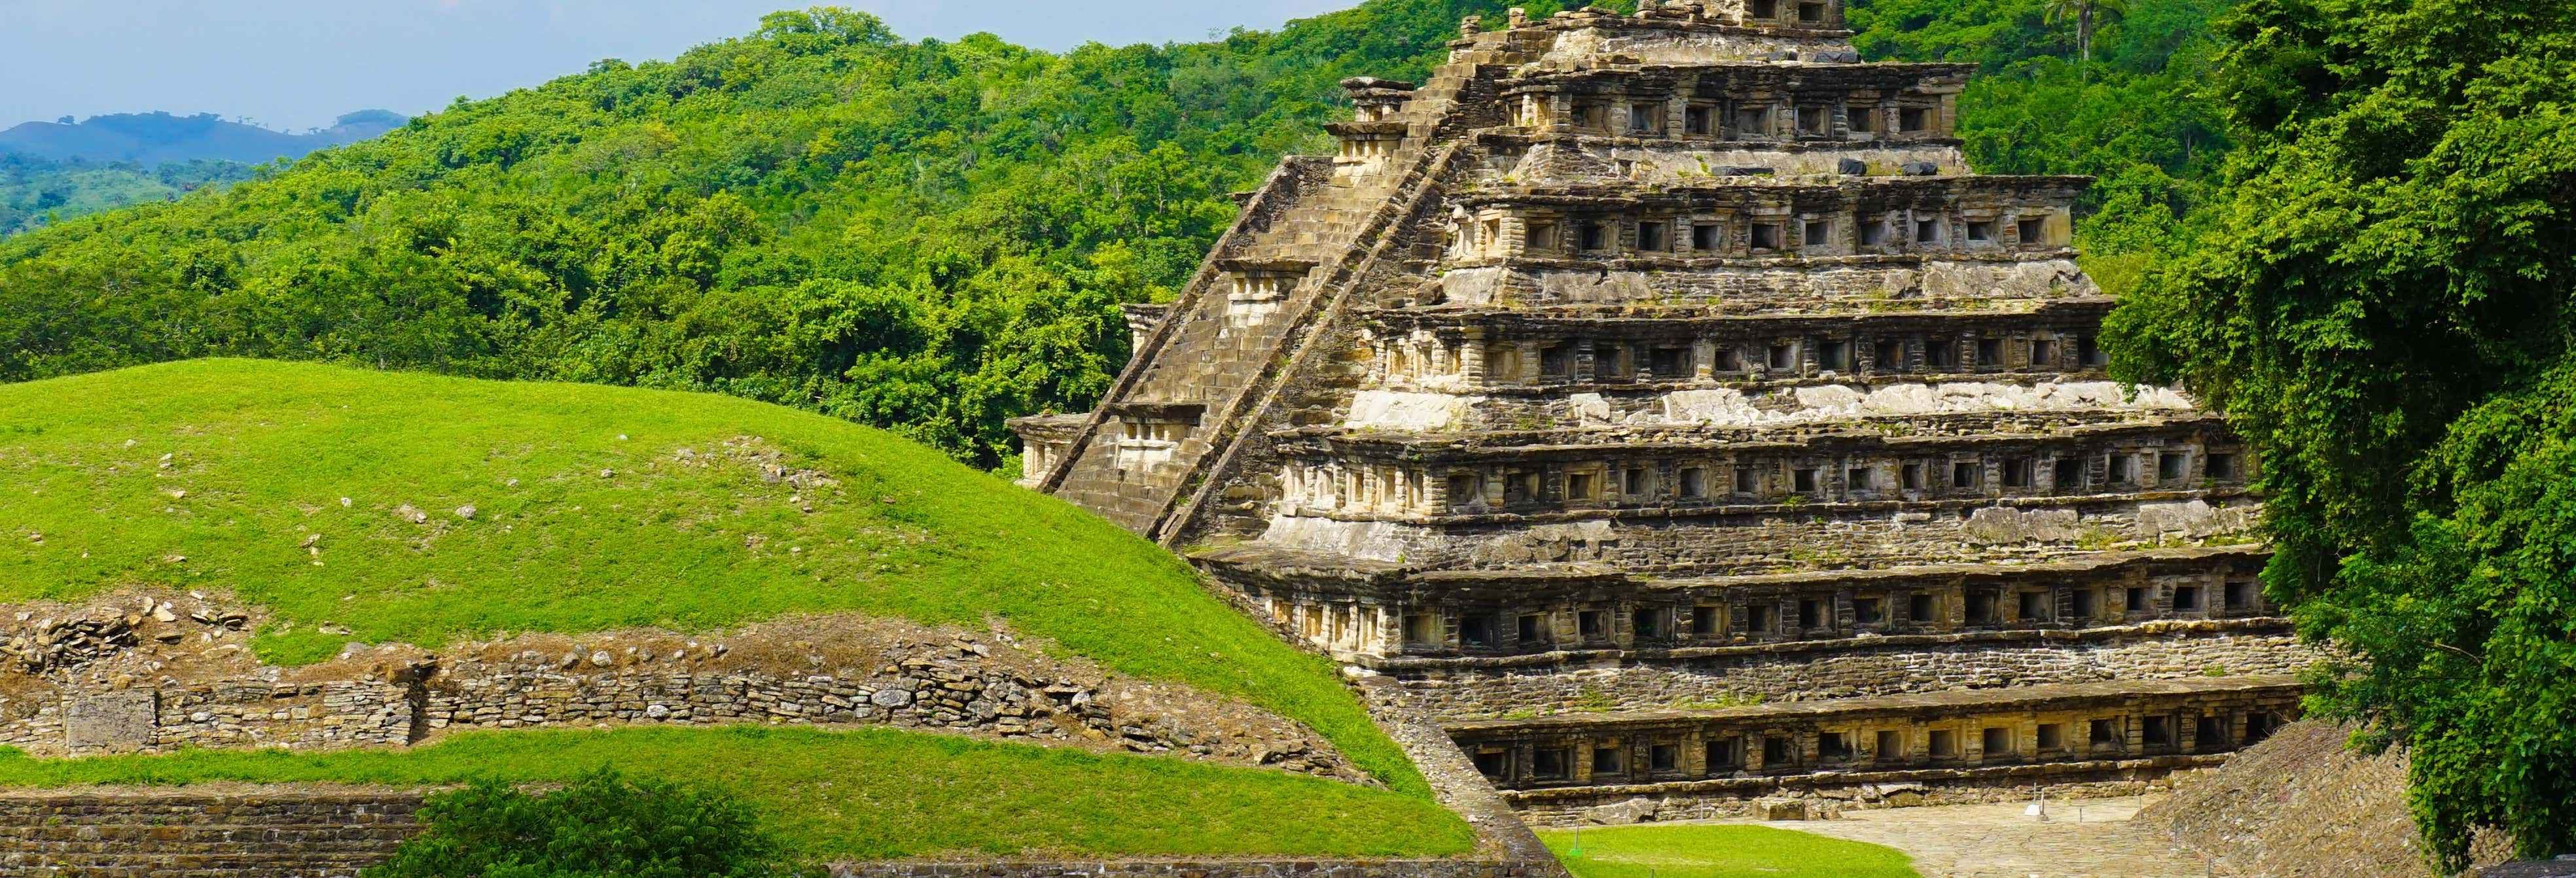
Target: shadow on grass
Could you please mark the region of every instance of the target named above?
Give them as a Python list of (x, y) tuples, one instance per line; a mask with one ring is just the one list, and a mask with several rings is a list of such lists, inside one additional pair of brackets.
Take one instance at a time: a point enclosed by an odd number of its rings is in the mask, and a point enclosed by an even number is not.
[(1893, 848), (1762, 826), (1740, 825), (1644, 825), (1541, 832), (1540, 836), (1578, 878), (1921, 878), (1907, 855)]

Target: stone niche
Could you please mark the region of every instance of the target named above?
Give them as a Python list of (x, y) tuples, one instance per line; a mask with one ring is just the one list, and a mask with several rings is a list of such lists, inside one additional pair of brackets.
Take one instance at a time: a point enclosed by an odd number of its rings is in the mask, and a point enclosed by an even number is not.
[(1229, 330), (1245, 330), (1261, 325), (1282, 308), (1289, 297), (1305, 280), (1317, 263), (1309, 261), (1280, 259), (1276, 260), (1228, 260), (1218, 266), (1226, 273), (1225, 327)]
[(1127, 404), (1113, 408), (1110, 414), (1117, 419), (1121, 437), (1119, 441), (1119, 467), (1124, 470), (1145, 470), (1169, 462), (1181, 444), (1199, 427), (1205, 408), (1202, 404)]

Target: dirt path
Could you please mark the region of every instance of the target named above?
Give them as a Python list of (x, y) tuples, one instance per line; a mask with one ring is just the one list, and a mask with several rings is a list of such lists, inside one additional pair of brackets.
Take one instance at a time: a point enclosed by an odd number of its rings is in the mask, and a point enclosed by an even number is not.
[(2025, 815), (2026, 803), (1855, 811), (1838, 820), (1770, 823), (1766, 825), (1893, 847), (1908, 853), (1925, 878), (2198, 878), (2239, 874), (2222, 861), (2204, 862), (2199, 855), (2178, 849), (2158, 833), (2130, 820), (2140, 808), (2160, 797), (2130, 797), (2050, 803), (2045, 820)]

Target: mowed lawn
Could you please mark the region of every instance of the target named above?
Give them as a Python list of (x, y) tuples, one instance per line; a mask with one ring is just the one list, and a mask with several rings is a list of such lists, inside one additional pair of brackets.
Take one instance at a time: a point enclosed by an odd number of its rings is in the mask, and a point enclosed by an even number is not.
[(1172, 759), (1090, 753), (882, 729), (845, 732), (751, 727), (473, 733), (409, 751), (355, 751), (302, 755), (278, 751), (194, 751), (171, 755), (37, 761), (0, 747), (0, 786), (163, 785), (232, 781), (263, 783), (328, 782), (411, 786), (457, 784), (486, 777), (525, 783), (566, 782), (606, 764), (630, 774), (711, 783), (747, 798), (807, 857), (824, 860), (913, 858), (950, 853), (1167, 856), (1278, 855), (1305, 857), (1438, 856), (1473, 850), (1473, 830), (1426, 798), (1271, 771), (1203, 765)]
[(288, 665), (329, 659), (348, 641), (441, 644), (501, 632), (586, 632), (642, 625), (701, 631), (793, 613), (853, 612), (976, 628), (993, 619), (1120, 672), (1225, 693), (1310, 725), (1393, 790), (1426, 797), (1429, 786), (1322, 658), (1299, 653), (1204, 590), (1187, 565), (1158, 547), (1072, 506), (959, 464), (920, 444), (842, 420), (724, 396), (572, 384), (487, 381), (251, 360), (202, 360), (0, 386), (0, 601), (75, 600), (127, 585), (230, 591), (273, 612), (278, 622), (256, 641), (263, 658)]
[[(1540, 832), (1540, 836), (1578, 878), (1921, 878), (1907, 855), (1892, 848), (1764, 826), (1740, 825), (1646, 825)], [(1579, 839), (1581, 855), (1573, 854)]]

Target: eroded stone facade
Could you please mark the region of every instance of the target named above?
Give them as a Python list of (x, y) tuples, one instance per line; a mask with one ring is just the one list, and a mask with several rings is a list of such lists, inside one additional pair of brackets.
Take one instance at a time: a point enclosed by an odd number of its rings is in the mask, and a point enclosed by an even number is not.
[[(2130, 784), (2220, 752), (2296, 713), (2291, 675), (2308, 661), (2259, 589), (2259, 459), (2219, 419), (2176, 391), (2113, 383), (2097, 333), (2112, 303), (2075, 263), (2072, 205), (2089, 179), (1974, 175), (1954, 131), (1967, 64), (1858, 64), (1836, 0), (1730, 0), (1470, 22), (1429, 83), (1351, 80), (1355, 120), (1331, 126), (1341, 154), (1283, 162), (1174, 304), (1131, 312), (1138, 352), (1096, 413), (1022, 420), (1027, 481), (1186, 553), (1285, 635), (1399, 683), (1397, 700), (1439, 716), (1468, 747), (1514, 740), (1487, 773), (1539, 813), (1539, 795), (1627, 795), (1640, 779), (1576, 766), (1614, 739), (1652, 764), (1659, 746), (1689, 750), (1643, 787), (1678, 801), (1855, 771)], [(1742, 741), (1778, 737), (1798, 758), (1713, 768), (1703, 760), (1721, 725)], [(1941, 722), (2028, 737), (2003, 764), (1972, 742), (1934, 758), (1929, 736)], [(1803, 718), (1820, 704), (1874, 712), (1869, 729), (1838, 730)], [(2218, 735), (2144, 744), (2148, 716)], [(1540, 739), (1559, 741), (1575, 767), (1539, 772)], [(1856, 765), (1815, 755), (1866, 730)], [(1698, 728), (1658, 745), (1632, 731), (1642, 723)], [(2045, 746), (2039, 728), (2080, 725), (2084, 742)], [(2118, 751), (2090, 746), (2102, 722), (2117, 723)], [(1900, 734), (1904, 757), (1874, 750), (1888, 732)]]
[(975, 632), (852, 616), (777, 620), (734, 632), (691, 635), (645, 630), (574, 636), (534, 634), (431, 651), (403, 645), (357, 647), (322, 665), (293, 669), (262, 665), (243, 646), (264, 616), (211, 598), (155, 591), (109, 596), (82, 606), (32, 607), (18, 629), (0, 621), (0, 644), (14, 643), (18, 666), (0, 671), (0, 744), (43, 756), (213, 748), (283, 748), (302, 751), (414, 745), (465, 731), (663, 725), (885, 726), (1108, 752), (1130, 752), (1279, 770), (1359, 783), (1371, 781), (1312, 730), (1262, 710), (1185, 687), (1116, 675), (1079, 659), (1051, 656), (1001, 631)]

